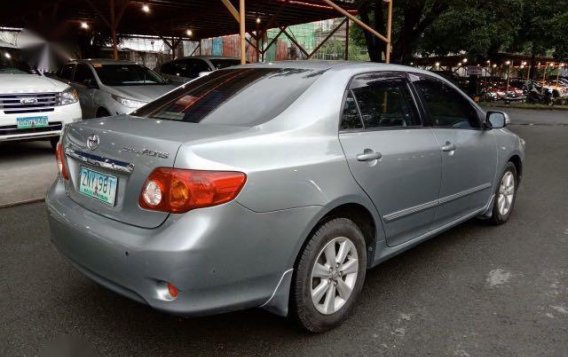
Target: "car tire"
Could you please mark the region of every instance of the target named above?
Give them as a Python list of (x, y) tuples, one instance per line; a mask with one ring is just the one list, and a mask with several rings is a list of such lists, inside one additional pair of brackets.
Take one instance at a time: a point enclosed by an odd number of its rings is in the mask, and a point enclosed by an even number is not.
[(107, 110), (103, 108), (99, 108), (97, 111), (96, 116), (98, 118), (107, 117), (111, 115)]
[(495, 195), (490, 222), (495, 225), (501, 225), (508, 221), (513, 211), (519, 181), (518, 180), (518, 175), (516, 167), (512, 162), (509, 162), (500, 178), (495, 191)]
[[(321, 225), (311, 236), (299, 256), (293, 278), (291, 293), (291, 315), (299, 324), (305, 330), (316, 333), (327, 331), (339, 325), (346, 320), (353, 308), (363, 286), (367, 266), (366, 243), (361, 229), (351, 220), (344, 218), (335, 218)], [(337, 264), (333, 267), (329, 263), (330, 259)]]

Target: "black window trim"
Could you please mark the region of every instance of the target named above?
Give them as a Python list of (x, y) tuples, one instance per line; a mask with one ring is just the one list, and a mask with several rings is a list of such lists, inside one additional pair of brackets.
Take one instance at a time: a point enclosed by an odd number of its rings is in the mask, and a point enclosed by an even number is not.
[(77, 64), (76, 62), (70, 62), (72, 63), (67, 63), (64, 65), (62, 67), (60, 71), (59, 75), (63, 74), (61, 73), (66, 66), (70, 66), (72, 67), (70, 73), (70, 78), (66, 78), (60, 77), (69, 83), (73, 82), (75, 71)]
[[(371, 71), (358, 73), (352, 76), (349, 81), (343, 96), (342, 104), (339, 113), (338, 129), (340, 134), (343, 133), (371, 132), (380, 131), (409, 130), (414, 130), (431, 129), (430, 121), (425, 121), (426, 117), (423, 113), (417, 99), (410, 82), (407, 72), (399, 71), (382, 71), (378, 70), (376, 71)], [(411, 95), (413, 104), (421, 124), (419, 125), (397, 127), (380, 127), (366, 128), (362, 117), (358, 102), (355, 95), (352, 91), (352, 84), (357, 77), (369, 74), (377, 74), (381, 76), (390, 75), (400, 76), (400, 77), (405, 83)], [(353, 96), (362, 126), (362, 128), (344, 129), (341, 128), (346, 100), (349, 93)]]
[(418, 101), (420, 109), (419, 109), (427, 119), (428, 125), (433, 129), (469, 130), (480, 131), (485, 131), (483, 120), (483, 112), (471, 98), (466, 95), (458, 88), (447, 80), (441, 79), (426, 73), (408, 72), (408, 76), (413, 75), (420, 77), (424, 77), (433, 81), (441, 83), (448, 86), (462, 96), (475, 112), (477, 115), (477, 119), (479, 122), (479, 127), (459, 128), (436, 126), (433, 121), (427, 109), (422, 95), (418, 89), (415, 85), (414, 82), (409, 79), (409, 83), (416, 94)]
[(91, 64), (89, 63), (82, 62), (78, 62), (74, 64), (72, 80), (73, 83), (78, 83), (76, 84), (84, 85), (84, 84), (75, 80), (75, 75), (80, 65), (83, 65), (87, 67), (94, 79), (96, 84), (98, 84), (98, 77)]

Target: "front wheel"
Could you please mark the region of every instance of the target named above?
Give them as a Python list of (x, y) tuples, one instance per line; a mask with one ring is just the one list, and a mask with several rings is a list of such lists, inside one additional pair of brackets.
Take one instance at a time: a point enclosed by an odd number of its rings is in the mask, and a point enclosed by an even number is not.
[(491, 222), (494, 224), (499, 225), (507, 222), (512, 212), (515, 202), (518, 183), (518, 174), (515, 165), (511, 162), (509, 162), (506, 167), (502, 175), (496, 190), (492, 213)]
[(292, 314), (303, 328), (311, 332), (322, 332), (334, 328), (346, 320), (356, 301), (364, 283), (367, 261), (365, 240), (363, 234), (358, 226), (350, 220), (345, 218), (336, 218), (320, 226), (310, 238), (299, 258), (294, 276), (291, 300)]

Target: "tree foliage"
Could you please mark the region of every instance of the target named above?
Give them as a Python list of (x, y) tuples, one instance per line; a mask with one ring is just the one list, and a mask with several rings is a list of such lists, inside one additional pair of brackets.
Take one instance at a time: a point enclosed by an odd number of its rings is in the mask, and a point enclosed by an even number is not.
[[(432, 54), (443, 55), (464, 52), (473, 58), (492, 58), (500, 51), (511, 51), (535, 55), (551, 54), (560, 60), (568, 60), (568, 0), (502, 0), (498, 1), (482, 0), (394, 0), (393, 23), (393, 62), (409, 63), (415, 54)], [(362, 20), (381, 33), (386, 33), (386, 16), (387, 8), (383, 0), (359, 0), (359, 15)], [(380, 40), (355, 26), (351, 33), (352, 40), (356, 43), (367, 46), (372, 61), (380, 61), (384, 56), (385, 46)]]

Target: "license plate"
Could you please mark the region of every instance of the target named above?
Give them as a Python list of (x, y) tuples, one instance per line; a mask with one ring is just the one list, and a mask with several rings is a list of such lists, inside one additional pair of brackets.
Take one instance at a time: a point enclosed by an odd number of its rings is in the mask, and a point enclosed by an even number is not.
[(37, 116), (35, 117), (22, 117), (16, 118), (17, 122), (17, 129), (25, 129), (36, 128), (47, 127), (48, 125), (48, 117), (46, 116)]
[(79, 192), (87, 196), (98, 200), (108, 205), (114, 206), (115, 202), (118, 181), (117, 177), (100, 173), (83, 167), (81, 167), (80, 172)]

